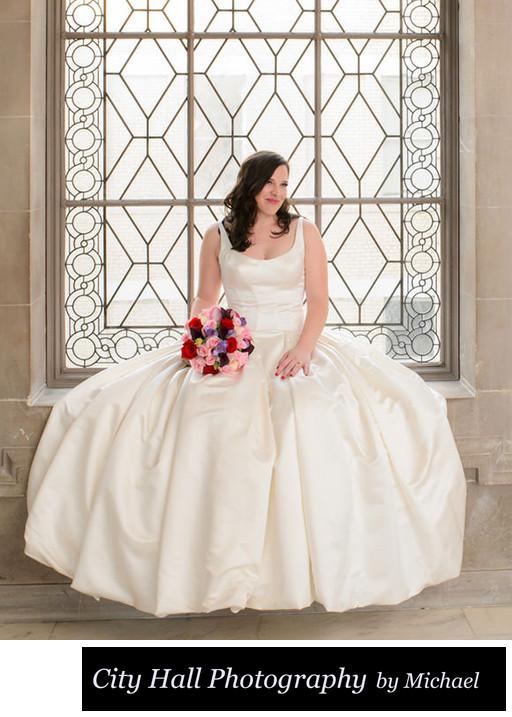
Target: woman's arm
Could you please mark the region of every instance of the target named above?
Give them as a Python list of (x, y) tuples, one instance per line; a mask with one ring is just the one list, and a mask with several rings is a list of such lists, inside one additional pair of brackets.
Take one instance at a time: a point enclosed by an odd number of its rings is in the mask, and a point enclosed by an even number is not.
[(308, 220), (304, 220), (305, 262), (305, 283), (307, 306), (307, 312), (302, 331), (296, 345), (282, 356), (276, 367), (276, 376), (280, 373), (282, 378), (295, 375), (301, 367), (296, 365), (297, 360), (301, 363), (303, 372), (307, 375), (309, 371), (309, 364), (318, 338), (324, 328), (328, 313), (328, 280), (326, 251), (318, 228)]
[(213, 305), (217, 304), (221, 291), (222, 283), (219, 259), (218, 259), (220, 248), (220, 236), (217, 223), (209, 227), (204, 236), (200, 252), (199, 263), (199, 277), (197, 293), (194, 299), (191, 309), (189, 319), (200, 313), (200, 311)]
[(327, 257), (323, 241), (317, 226), (304, 219), (305, 259), (305, 285), (307, 305), (307, 313), (302, 332), (298, 341), (298, 345), (312, 352), (319, 336), (324, 328), (328, 313), (328, 284)]

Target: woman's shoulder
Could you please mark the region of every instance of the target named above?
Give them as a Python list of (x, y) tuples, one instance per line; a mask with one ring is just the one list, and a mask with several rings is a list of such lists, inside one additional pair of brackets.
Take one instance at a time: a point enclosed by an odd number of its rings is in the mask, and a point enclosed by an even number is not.
[(218, 222), (209, 226), (204, 233), (202, 243), (205, 249), (209, 250), (213, 250), (218, 257), (220, 249), (220, 229), (219, 222)]
[(227, 219), (223, 217), (223, 219), (209, 226), (204, 235), (204, 237), (209, 236), (213, 236), (215, 235), (220, 236), (221, 230), (221, 225), (229, 236), (231, 225)]
[(313, 258), (314, 261), (317, 258), (324, 260), (326, 255), (323, 239), (319, 230), (315, 223), (304, 217), (303, 218), (303, 230), (302, 234), (304, 243), (306, 257)]
[(302, 219), (304, 227), (309, 226), (316, 228), (316, 224), (308, 219), (304, 216), (300, 214), (296, 213), (292, 213), (291, 215), (290, 213), (290, 224), (297, 222)]
[(210, 224), (207, 228), (204, 234), (205, 237), (206, 235), (207, 234), (211, 234), (219, 231), (219, 226), (220, 222), (217, 221), (217, 222)]
[(224, 221), (218, 221), (208, 227), (203, 235), (205, 239), (208, 237), (219, 236), (221, 229), (220, 230), (221, 224), (226, 228), (226, 225)]
[(321, 238), (320, 232), (319, 232), (318, 228), (314, 222), (306, 218), (307, 217), (300, 216), (303, 222), (303, 227), (304, 235), (305, 239), (312, 236), (316, 238)]

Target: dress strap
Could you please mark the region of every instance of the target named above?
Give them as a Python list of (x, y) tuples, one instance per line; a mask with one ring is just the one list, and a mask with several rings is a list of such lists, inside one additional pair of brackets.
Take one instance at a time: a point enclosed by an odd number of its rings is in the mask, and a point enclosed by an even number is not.
[(300, 215), (297, 225), (295, 238), (292, 250), (299, 253), (303, 258), (305, 254), (304, 228), (303, 230), (304, 218)]
[(297, 232), (298, 233), (295, 240), (295, 243), (299, 242), (298, 249), (304, 254), (305, 245), (304, 236), (304, 217), (300, 216), (298, 221)]

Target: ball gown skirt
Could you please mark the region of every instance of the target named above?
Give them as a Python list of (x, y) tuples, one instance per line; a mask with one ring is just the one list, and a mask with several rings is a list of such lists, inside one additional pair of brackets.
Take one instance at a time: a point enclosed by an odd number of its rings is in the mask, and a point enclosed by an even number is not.
[(398, 604), (429, 586), (458, 576), (461, 566), (466, 486), (462, 467), (447, 418), (445, 400), (414, 373), (373, 346), (321, 333), (306, 376), (303, 372), (284, 380), (274, 375), (278, 359), (297, 342), (304, 320), (304, 221), (299, 218), (293, 248), (278, 257), (263, 261), (233, 250), (221, 224), (220, 266), (228, 306), (245, 316), (256, 346), (244, 368), (235, 374), (200, 375), (181, 359), (181, 341), (103, 370), (74, 388), (54, 406), (36, 452), (29, 478), (26, 554), (72, 579), (71, 586), (80, 592), (121, 602), (157, 616), (249, 608), (261, 610), (301, 609), (316, 601), (334, 613), (370, 604)]

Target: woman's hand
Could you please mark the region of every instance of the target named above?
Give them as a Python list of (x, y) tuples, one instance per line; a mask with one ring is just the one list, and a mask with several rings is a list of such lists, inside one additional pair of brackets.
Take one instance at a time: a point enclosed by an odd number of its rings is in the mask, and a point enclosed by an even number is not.
[(306, 377), (309, 373), (309, 365), (312, 358), (313, 350), (309, 350), (297, 343), (293, 348), (284, 353), (278, 362), (275, 375), (277, 376), (281, 373), (281, 379), (294, 376), (302, 369)]

